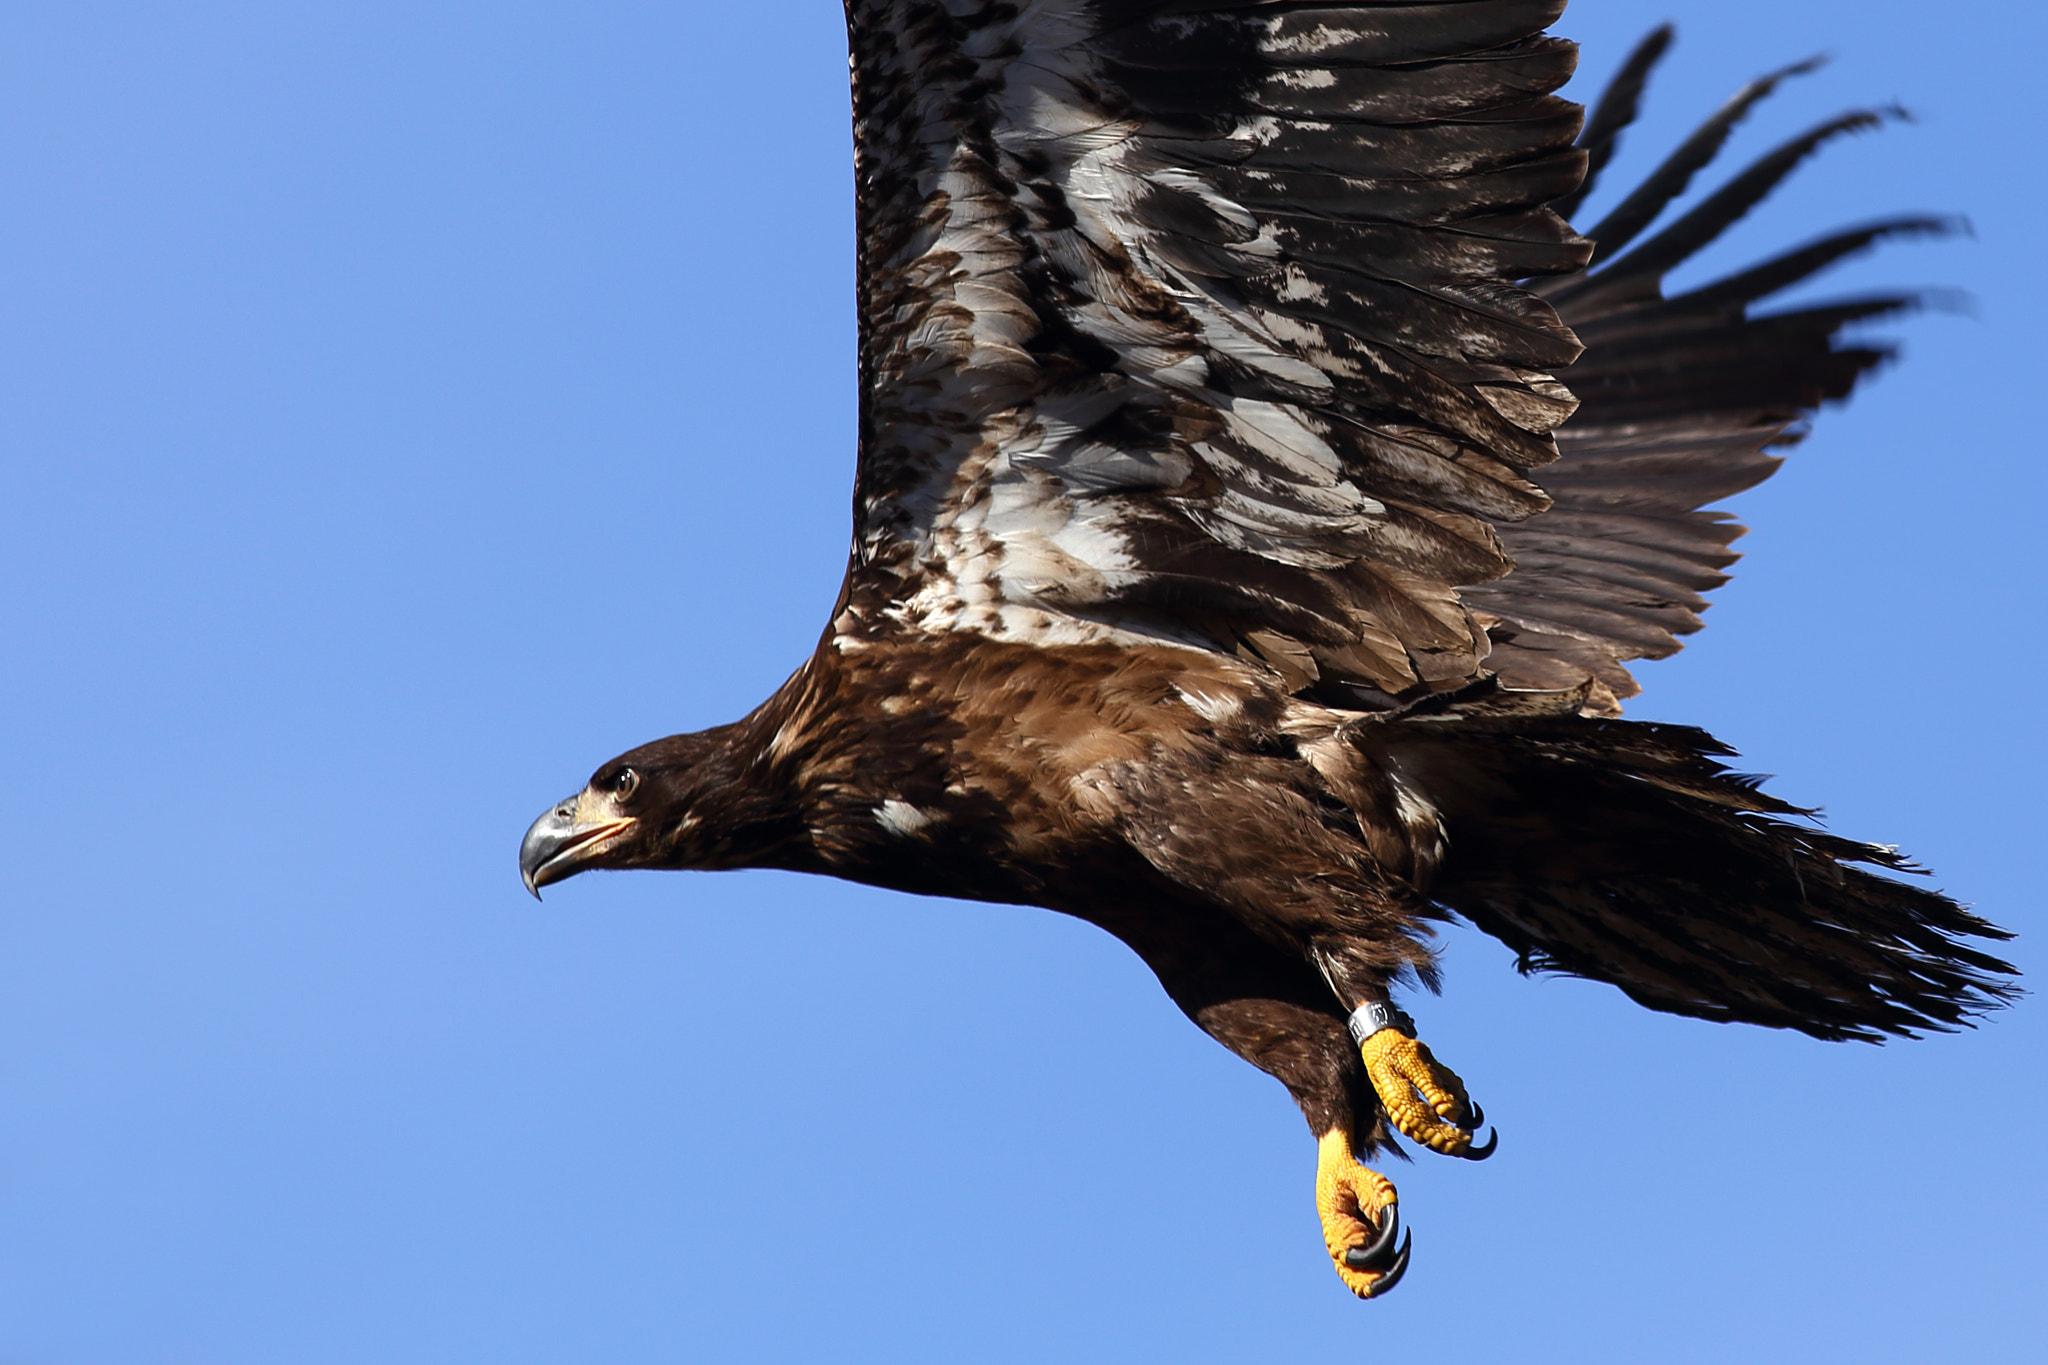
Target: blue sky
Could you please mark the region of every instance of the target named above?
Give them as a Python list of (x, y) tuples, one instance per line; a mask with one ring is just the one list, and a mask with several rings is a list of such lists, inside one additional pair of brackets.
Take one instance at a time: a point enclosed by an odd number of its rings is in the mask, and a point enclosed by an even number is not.
[[(844, 46), (837, 7), (611, 3), (16, 5), (0, 48), (0, 571), (0, 819), (13, 832), (0, 937), (0, 1363), (602, 1361), (1228, 1361), (1432, 1353), (1514, 1361), (1913, 1361), (2044, 1356), (2043, 1010), (2027, 1001), (1974, 1033), (1873, 1050), (1662, 1017), (1589, 983), (1516, 979), (1506, 949), (1465, 929), (1446, 935), (1447, 991), (1410, 1006), (1503, 1132), (1492, 1162), (1394, 1164), (1416, 1260), (1397, 1296), (1362, 1306), (1339, 1289), (1316, 1235), (1312, 1144), (1283, 1092), (1188, 1026), (1131, 954), (1094, 929), (1040, 911), (920, 900), (778, 874), (583, 877), (532, 903), (512, 865), (526, 822), (621, 748), (739, 715), (800, 662), (826, 618), (846, 545), (854, 392)], [(2030, 5), (1580, 1), (1562, 23), (1594, 84), (1652, 22), (1676, 18), (1681, 36), (1609, 191), (1748, 75), (1822, 49), (1838, 60), (1775, 99), (1737, 144), (1751, 152), (1847, 104), (1901, 99), (1921, 121), (1835, 147), (1701, 266), (1730, 266), (1840, 223), (1909, 209), (1967, 213), (1975, 240), (1903, 245), (1837, 273), (1819, 293), (1915, 283), (1969, 290), (1974, 308), (1902, 323), (1907, 355), (1740, 504), (1749, 556), (1685, 654), (1649, 668), (1633, 715), (1706, 724), (1845, 834), (1901, 842), (2038, 956), (2040, 590), (2041, 13)]]

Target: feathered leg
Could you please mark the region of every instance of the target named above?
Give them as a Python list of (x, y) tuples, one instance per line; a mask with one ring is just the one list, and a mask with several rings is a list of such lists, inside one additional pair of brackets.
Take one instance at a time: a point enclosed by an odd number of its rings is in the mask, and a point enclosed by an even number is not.
[[(1471, 1131), (1457, 1126), (1476, 1117), (1456, 1076), (1437, 1065), (1413, 1036), (1413, 1025), (1350, 1036), (1345, 1013), (1359, 1001), (1385, 1001), (1388, 983), (1408, 971), (1430, 980), (1431, 962), (1425, 944), (1399, 929), (1413, 918), (1357, 877), (1286, 878), (1278, 868), (1265, 878), (1255, 853), (1226, 869), (1240, 882), (1290, 883), (1299, 919), (1320, 918), (1323, 927), (1292, 949), (1201, 902), (1180, 902), (1171, 917), (1176, 934), (1147, 933), (1152, 922), (1133, 915), (1115, 928), (1145, 958), (1175, 1001), (1199, 1026), (1235, 1053), (1282, 1082), (1300, 1105), (1318, 1145), (1316, 1201), (1326, 1246), (1341, 1281), (1360, 1297), (1377, 1297), (1390, 1289), (1407, 1265), (1408, 1245), (1400, 1239), (1393, 1212), (1398, 1197), (1391, 1182), (1360, 1163), (1398, 1128), (1438, 1151), (1480, 1158), (1492, 1148), (1473, 1148)], [(1175, 863), (1194, 863), (1200, 850), (1174, 848)], [(1229, 884), (1220, 873), (1210, 884)]]

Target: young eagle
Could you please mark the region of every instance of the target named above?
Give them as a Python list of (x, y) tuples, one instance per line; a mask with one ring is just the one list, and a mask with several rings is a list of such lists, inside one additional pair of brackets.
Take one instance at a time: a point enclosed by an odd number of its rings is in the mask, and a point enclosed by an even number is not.
[(1670, 38), (1660, 29), (1633, 55), (1590, 116), (1553, 93), (1573, 72), (1575, 47), (1545, 34), (1563, 0), (1277, 3), (1254, 0), (848, 0), (858, 197), (860, 432), (852, 555), (832, 619), (811, 659), (747, 718), (624, 753), (530, 828), (520, 854), (529, 889), (593, 868), (789, 868), (920, 893), (1045, 906), (1098, 924), (1135, 949), (1194, 1023), (1290, 1090), (1320, 1144), (1316, 1197), (1336, 1273), (1361, 1298), (1392, 1288), (1409, 1264), (1390, 1183), (1359, 1163), (1398, 1132), (1438, 1152), (1478, 1159), (1481, 1112), (1390, 999), (1396, 983), (1435, 981), (1429, 924), (1461, 915), (1539, 967), (1610, 982), (1652, 1009), (1862, 1040), (1956, 1025), (2010, 994), (2007, 965), (1962, 941), (2006, 935), (1937, 893), (1874, 873), (1911, 870), (1893, 850), (1827, 835), (1721, 763), (1731, 752), (1699, 730), (1617, 719), (1635, 685), (1623, 661), (1672, 654), (1730, 564), (1738, 525), (1700, 507), (1765, 479), (1811, 409), (1847, 393), (1886, 351), (1838, 341), (1842, 327), (1910, 305), (1902, 295), (1753, 316), (1750, 306), (1881, 238), (1946, 226), (1908, 217), (1846, 231), (1671, 298), (1661, 281), (1827, 139), (1880, 120), (1851, 112), (1781, 146), (1646, 240), (1645, 233), (1783, 72), (1747, 86), (1603, 219), (1580, 232), (1568, 225)]

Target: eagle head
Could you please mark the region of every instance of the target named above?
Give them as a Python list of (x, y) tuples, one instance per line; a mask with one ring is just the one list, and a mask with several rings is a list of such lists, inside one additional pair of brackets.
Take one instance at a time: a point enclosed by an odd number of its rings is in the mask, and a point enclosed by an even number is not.
[(735, 826), (753, 823), (736, 817), (759, 803), (744, 781), (744, 765), (734, 761), (729, 726), (663, 739), (632, 750), (600, 766), (582, 790), (553, 806), (533, 823), (520, 843), (520, 872), (527, 888), (538, 897), (539, 888), (594, 868), (716, 868), (737, 866), (753, 860), (734, 847)]

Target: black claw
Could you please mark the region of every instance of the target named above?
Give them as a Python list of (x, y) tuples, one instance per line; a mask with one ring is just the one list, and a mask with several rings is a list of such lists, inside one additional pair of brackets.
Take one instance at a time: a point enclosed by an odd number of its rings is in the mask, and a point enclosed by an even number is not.
[(1463, 1152), (1459, 1154), (1466, 1159), (1474, 1161), (1483, 1161), (1492, 1155), (1498, 1146), (1498, 1130), (1496, 1129), (1484, 1146), (1475, 1146), (1469, 1147)]
[(1470, 1113), (1470, 1121), (1466, 1126), (1475, 1131), (1485, 1123), (1484, 1111), (1477, 1102), (1468, 1100), (1468, 1106)]
[(1353, 1270), (1379, 1271), (1388, 1260), (1399, 1231), (1398, 1206), (1390, 1204), (1379, 1213), (1379, 1229), (1373, 1241), (1363, 1246), (1348, 1248), (1345, 1254), (1345, 1264)]
[(1382, 1296), (1393, 1288), (1402, 1278), (1408, 1265), (1413, 1234), (1403, 1242), (1392, 1263), (1384, 1273), (1380, 1275), (1370, 1287), (1366, 1298), (1377, 1298)]

